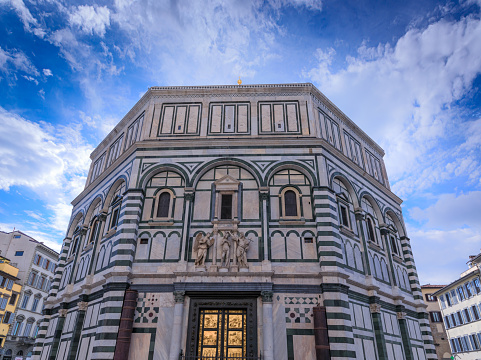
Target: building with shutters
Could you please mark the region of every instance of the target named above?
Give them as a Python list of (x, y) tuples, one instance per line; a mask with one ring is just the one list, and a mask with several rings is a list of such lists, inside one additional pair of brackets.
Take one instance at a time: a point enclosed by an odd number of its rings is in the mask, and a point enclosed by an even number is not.
[(469, 267), (458, 279), (434, 293), (433, 295), (437, 297), (441, 310), (442, 317), (445, 325), (452, 353), (455, 359), (468, 360), (476, 360), (481, 358), (481, 288), (480, 275), (481, 253), (475, 256), (470, 256), (469, 263)]
[[(43, 316), (42, 311), (44, 302), (47, 298), (54, 275), (59, 254), (45, 245), (19, 230), (6, 233), (0, 231), (0, 252), (12, 260), (10, 264), (18, 268), (18, 283), (22, 286), (17, 298), (18, 305), (9, 317), (8, 321), (12, 324), (9, 329), (4, 348), (3, 354), (0, 354), (0, 360), (27, 360), (31, 359), (36, 336), (37, 336)], [(4, 316), (3, 322), (7, 321)]]
[(10, 260), (0, 255), (0, 335), (0, 348), (1, 350), (5, 349), (7, 335), (11, 326), (18, 300), (21, 291), (21, 287), (18, 283), (19, 278), (17, 276), (19, 270), (10, 263)]
[(446, 286), (444, 285), (434, 285), (428, 284), (426, 285), (422, 285), (421, 288), (424, 300), (426, 303), (429, 316), (431, 331), (438, 359), (445, 360), (450, 360), (452, 356), (449, 343), (438, 300), (434, 293)]
[(305, 360), (329, 357), (333, 359), (436, 359), (428, 317), (402, 215), (401, 201), (390, 189), (381, 148), (312, 84), (216, 86), (151, 87), (91, 154), (92, 163), (85, 188), (73, 202), (73, 212), (60, 255), (58, 267), (34, 352), (34, 359), (226, 359)]

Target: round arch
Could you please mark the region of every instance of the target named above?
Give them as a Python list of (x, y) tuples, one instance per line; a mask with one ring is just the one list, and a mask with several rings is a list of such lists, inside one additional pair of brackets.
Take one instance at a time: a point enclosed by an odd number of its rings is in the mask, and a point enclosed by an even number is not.
[(183, 177), (184, 183), (187, 185), (189, 177), (185, 170), (179, 166), (174, 164), (160, 164), (155, 166), (150, 169), (144, 174), (142, 176), (138, 182), (138, 187), (144, 190), (149, 180), (154, 176), (159, 173), (167, 171), (171, 171), (176, 173)]
[(247, 162), (239, 159), (227, 158), (219, 158), (206, 163), (204, 166), (200, 167), (197, 171), (193, 173), (191, 182), (189, 184), (192, 188), (196, 188), (198, 183), (205, 173), (214, 168), (219, 166), (228, 165), (236, 166), (241, 168), (247, 171), (252, 175), (256, 182), (258, 187), (262, 186), (262, 179), (259, 173)]
[(386, 208), (383, 219), (386, 224), (387, 222), (387, 215), (389, 215), (391, 217), (395, 224), (400, 237), (406, 236), (406, 233), (403, 225), (399, 218), (394, 211), (390, 208)]
[(362, 199), (365, 198), (366, 198), (369, 203), (370, 203), (374, 210), (378, 219), (378, 221), (383, 221), (384, 218), (382, 213), (377, 202), (374, 198), (369, 192), (365, 191), (362, 191), (359, 197), (362, 203)]
[(114, 192), (118, 187), (120, 185), (123, 183), (127, 184), (127, 179), (124, 174), (119, 177), (115, 181), (110, 187), (106, 197), (102, 208), (102, 212), (107, 212), (113, 197)]
[(337, 172), (336, 172), (331, 175), (331, 177), (329, 181), (329, 186), (332, 190), (333, 186), (333, 182), (336, 178), (340, 180), (344, 185), (347, 189), (352, 199), (354, 208), (356, 208), (360, 207), (360, 202), (358, 197), (351, 183), (345, 175), (341, 173)]
[(92, 216), (92, 214), (96, 206), (97, 206), (100, 202), (101, 204), (103, 199), (101, 194), (98, 194), (90, 204), (86, 213), (86, 215), (84, 218), (83, 226), (88, 228), (90, 220)]
[(268, 185), (273, 175), (280, 171), (289, 169), (296, 170), (300, 172), (307, 177), (310, 183), (311, 188), (318, 185), (317, 179), (315, 175), (306, 167), (298, 163), (289, 161), (287, 162), (281, 162), (270, 168), (265, 177), (265, 185)]
[(72, 238), (74, 232), (77, 224), (84, 216), (84, 214), (82, 210), (79, 210), (72, 219), (72, 221), (70, 222), (66, 237), (68, 238)]

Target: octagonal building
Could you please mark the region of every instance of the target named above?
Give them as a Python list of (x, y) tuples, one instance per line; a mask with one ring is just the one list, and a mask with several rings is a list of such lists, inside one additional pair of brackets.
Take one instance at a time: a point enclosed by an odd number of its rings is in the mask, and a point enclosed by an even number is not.
[(410, 360), (437, 359), (411, 249), (401, 211), (401, 200), (391, 192), (383, 159), (384, 151), (312, 84), (216, 86), (151, 87), (92, 153), (92, 162), (84, 191), (72, 202), (73, 210), (33, 356), (37, 360), (90, 359), (173, 360), (216, 359), (315, 360), (323, 359)]

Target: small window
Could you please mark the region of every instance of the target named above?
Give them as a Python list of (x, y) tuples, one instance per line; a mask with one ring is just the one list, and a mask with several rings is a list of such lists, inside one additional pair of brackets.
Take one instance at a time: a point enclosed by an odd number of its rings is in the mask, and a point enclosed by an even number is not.
[(458, 287), (457, 290), (460, 301), (463, 301), (465, 299), (465, 295), (462, 287)]
[(470, 322), (472, 321), (471, 318), (470, 314), (468, 310), (469, 309), (464, 309), (464, 313), (466, 320), (466, 322)]
[(426, 301), (430, 302), (434, 302), (437, 301), (437, 297), (431, 294), (426, 294), (425, 297), (426, 297)]
[(445, 294), (446, 300), (448, 306), (452, 306), (451, 299), (449, 292)]
[(221, 199), (221, 219), (232, 219), (232, 194), (222, 194)]
[(470, 282), (469, 282), (465, 284), (467, 296), (468, 298), (472, 296), (473, 295), (472, 286)]
[(25, 251), (16, 251), (15, 254), (15, 256), (23, 256), (24, 252)]
[(9, 300), (9, 305), (15, 305), (16, 300), (17, 298), (17, 294), (12, 294)]
[(3, 319), (3, 323), (10, 323), (12, 313), (8, 311), (7, 311), (4, 316)]
[(399, 255), (399, 250), (397, 244), (396, 238), (394, 236), (390, 236), (391, 244), (392, 249), (391, 249), (393, 254)]
[(20, 238), (21, 238), (21, 235), (14, 235), (14, 237), (15, 239)]
[(376, 242), (375, 238), (375, 234), (373, 225), (372, 221), (370, 217), (367, 217), (367, 226), (368, 240), (373, 241), (371, 242)]
[(159, 218), (168, 218), (169, 216), (169, 211), (171, 198), (171, 194), (170, 193), (165, 191), (161, 193), (158, 199), (158, 203), (157, 216)]
[(285, 209), (285, 216), (290, 216), (294, 217), (298, 216), (297, 205), (297, 196), (295, 192), (291, 190), (289, 190), (284, 193)]
[(140, 240), (140, 244), (141, 244), (143, 245), (148, 244), (148, 239), (146, 238), (141, 238)]
[(476, 291), (476, 292), (478, 295), (481, 291), (481, 287), (479, 278), (475, 278), (473, 281), (474, 287)]
[(480, 316), (479, 318), (479, 312), (476, 306), (472, 306), (471, 308), (474, 319), (475, 320), (479, 320)]
[(348, 212), (347, 207), (341, 204), (339, 205), (340, 209), (341, 221), (341, 225), (346, 226), (344, 227), (349, 227)]
[(92, 228), (90, 236), (89, 243), (94, 243), (98, 236), (99, 225), (99, 221), (97, 220), (95, 220), (95, 222)]
[(433, 311), (435, 312), (430, 312), (431, 318), (432, 321), (435, 322), (442, 322), (441, 313), (437, 311)]
[(305, 239), (304, 237), (304, 242), (307, 243), (313, 243), (313, 238), (311, 237), (306, 237)]
[(115, 228), (117, 225), (119, 214), (119, 212), (120, 208), (118, 207), (113, 210), (113, 211), (111, 219), (110, 228), (111, 229)]

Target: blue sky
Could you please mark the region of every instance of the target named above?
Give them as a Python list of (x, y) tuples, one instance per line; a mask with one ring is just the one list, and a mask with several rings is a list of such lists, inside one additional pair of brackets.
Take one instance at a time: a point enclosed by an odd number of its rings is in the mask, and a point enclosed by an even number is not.
[(344, 1), (280, 0), (131, 1), (121, 0), (92, 2), (40, 0), (0, 0), (0, 230), (10, 231), (15, 227), (58, 249), (65, 233), (71, 210), (70, 202), (83, 188), (89, 165), (89, 155), (94, 148), (150, 86), (173, 85), (235, 84), (240, 74), (245, 84), (263, 83), (312, 82), (386, 151), (385, 160), (393, 191), (404, 199), (403, 211), (422, 283), (445, 283), (454, 279), (465, 269), (468, 256), (479, 252), (481, 247), (481, 15), (481, 0), (447, 1)]

